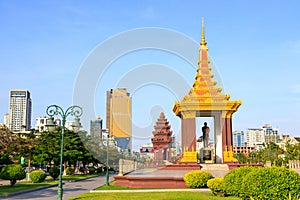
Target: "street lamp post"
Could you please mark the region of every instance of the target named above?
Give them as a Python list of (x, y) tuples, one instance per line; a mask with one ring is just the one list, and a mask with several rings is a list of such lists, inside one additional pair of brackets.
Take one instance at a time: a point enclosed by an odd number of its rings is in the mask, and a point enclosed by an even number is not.
[(106, 186), (109, 186), (109, 182), (108, 167), (108, 147), (109, 139), (109, 135), (107, 135), (107, 138), (106, 147), (107, 145), (106, 150)]
[(48, 105), (46, 112), (50, 117), (47, 121), (48, 132), (49, 131), (53, 131), (55, 126), (54, 121), (53, 122), (54, 118), (53, 116), (60, 116), (62, 119), (62, 124), (61, 128), (62, 130), (61, 143), (60, 162), (60, 172), (59, 179), (58, 192), (57, 199), (62, 200), (63, 194), (62, 180), (63, 166), (63, 161), (64, 141), (64, 134), (66, 118), (70, 115), (74, 116), (75, 117), (74, 121), (72, 125), (74, 132), (77, 132), (81, 126), (79, 118), (82, 114), (82, 108), (78, 106), (71, 106), (64, 111), (60, 106), (56, 105), (50, 105), (49, 107)]

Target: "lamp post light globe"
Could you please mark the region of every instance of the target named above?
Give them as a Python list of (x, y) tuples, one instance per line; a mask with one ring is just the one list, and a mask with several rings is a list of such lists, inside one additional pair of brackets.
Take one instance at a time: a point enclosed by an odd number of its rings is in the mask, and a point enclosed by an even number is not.
[(54, 118), (54, 116), (60, 116), (62, 121), (61, 128), (61, 142), (60, 163), (60, 172), (59, 179), (58, 192), (57, 199), (62, 200), (63, 194), (62, 180), (63, 166), (63, 161), (64, 141), (64, 133), (66, 120), (69, 115), (71, 115), (75, 117), (74, 121), (72, 125), (73, 131), (76, 132), (80, 130), (81, 125), (79, 117), (81, 116), (83, 111), (81, 107), (75, 105), (68, 108), (64, 111), (60, 106), (56, 105), (51, 105), (47, 107), (46, 112), (49, 117), (47, 121), (47, 127), (49, 132), (53, 131), (55, 127)]

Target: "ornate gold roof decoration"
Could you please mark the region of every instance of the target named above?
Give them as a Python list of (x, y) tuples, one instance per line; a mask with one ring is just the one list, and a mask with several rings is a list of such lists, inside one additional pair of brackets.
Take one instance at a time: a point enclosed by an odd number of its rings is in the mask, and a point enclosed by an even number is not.
[(196, 117), (196, 111), (222, 111), (222, 115), (225, 117), (231, 117), (241, 104), (241, 100), (235, 101), (237, 100), (230, 101), (230, 94), (222, 94), (222, 87), (217, 87), (217, 81), (213, 80), (214, 76), (211, 70), (210, 61), (208, 54), (208, 49), (207, 44), (205, 39), (204, 26), (204, 19), (202, 19), (202, 38), (200, 44), (198, 65), (194, 83), (189, 92), (185, 95), (181, 101), (175, 102), (173, 109), (173, 111), (176, 115), (184, 118), (187, 117)]

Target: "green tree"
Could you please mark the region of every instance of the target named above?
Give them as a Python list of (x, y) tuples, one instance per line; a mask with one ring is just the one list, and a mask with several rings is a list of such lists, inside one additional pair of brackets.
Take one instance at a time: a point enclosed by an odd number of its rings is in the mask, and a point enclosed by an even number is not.
[(17, 150), (20, 157), (24, 157), (26, 161), (27, 160), (28, 169), (27, 173), (30, 173), (32, 157), (35, 147), (36, 149), (37, 143), (37, 138), (35, 133), (35, 129), (32, 129), (28, 132), (24, 132), (16, 133), (17, 139), (18, 139), (18, 143)]
[(60, 128), (56, 128), (53, 132), (42, 132), (38, 138), (37, 141), (37, 145), (34, 151), (33, 159), (33, 163), (41, 165), (42, 164), (49, 164), (53, 162), (54, 162), (54, 165), (59, 165), (60, 146), (61, 144), (61, 135)]
[[(35, 164), (39, 164), (50, 163), (54, 162), (54, 165), (60, 165), (60, 160), (61, 136), (61, 127), (57, 127), (53, 132), (42, 132), (38, 139), (38, 144), (35, 149), (33, 159)], [(86, 131), (81, 131), (78, 133), (66, 129), (64, 136), (64, 159), (65, 163), (73, 164), (75, 165), (77, 161), (81, 161), (82, 163), (87, 164), (90, 162), (97, 162), (93, 156), (85, 147), (83, 141), (85, 141), (88, 136)]]
[(283, 149), (281, 149), (278, 145), (273, 142), (271, 142), (266, 144), (264, 149), (263, 150), (263, 157), (264, 155), (263, 159), (266, 160), (272, 161), (271, 162), (271, 164), (273, 165), (278, 161), (276, 160), (280, 157), (278, 156), (284, 153)]
[(1, 126), (0, 129), (0, 164), (11, 164), (14, 159), (15, 161), (15, 155), (18, 153), (14, 150), (17, 148), (15, 148), (17, 143), (16, 141), (17, 139), (14, 133), (7, 129), (7, 127), (3, 126)]
[(23, 169), (21, 165), (16, 164), (12, 164), (10, 165), (6, 165), (6, 166), (2, 168), (0, 175), (0, 179), (1, 178), (5, 180), (10, 180), (10, 183), (12, 187), (16, 182), (17, 180), (21, 180), (25, 178), (26, 176), (25, 171)]
[(286, 150), (284, 154), (285, 156), (286, 161), (288, 162), (290, 160), (300, 160), (300, 143), (299, 143), (295, 145), (293, 145), (288, 142), (286, 144)]

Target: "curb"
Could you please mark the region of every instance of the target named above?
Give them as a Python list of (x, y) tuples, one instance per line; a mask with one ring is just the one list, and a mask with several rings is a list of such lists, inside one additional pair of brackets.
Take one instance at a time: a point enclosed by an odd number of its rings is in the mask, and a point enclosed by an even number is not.
[[(62, 182), (77, 182), (90, 179), (93, 178), (104, 176), (106, 175), (98, 175), (100, 176), (96, 176), (83, 179), (73, 180), (67, 180)], [(110, 175), (112, 174), (108, 174)], [(111, 177), (112, 176), (110, 176), (110, 177)]]
[(7, 194), (0, 194), (0, 199), (3, 198), (11, 197), (17, 195), (26, 193), (33, 192), (38, 190), (43, 189), (54, 187), (57, 187), (58, 185), (59, 184), (56, 184), (52, 185), (44, 186), (40, 187), (27, 190), (19, 191), (20, 192), (15, 192)]

